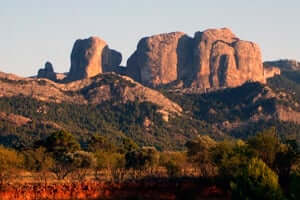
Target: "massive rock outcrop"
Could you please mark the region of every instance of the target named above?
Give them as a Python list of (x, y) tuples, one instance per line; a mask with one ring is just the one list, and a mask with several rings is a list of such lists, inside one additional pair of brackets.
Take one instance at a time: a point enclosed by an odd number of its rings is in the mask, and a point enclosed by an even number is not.
[(195, 87), (205, 89), (209, 88), (230, 87), (238, 86), (247, 81), (254, 81), (265, 82), (264, 69), (262, 63), (261, 52), (259, 46), (253, 42), (243, 41), (238, 38), (226, 27), (221, 29), (210, 29), (203, 32), (196, 32), (194, 38), (191, 38), (185, 34), (180, 32), (156, 35), (144, 38), (138, 43), (137, 49), (128, 60), (127, 65), (127, 75), (140, 82), (146, 85), (154, 87), (161, 85), (168, 84), (180, 80), (184, 82), (189, 87)]
[(71, 57), (71, 67), (67, 79), (69, 81), (79, 80), (95, 76), (105, 71), (109, 70), (109, 68), (117, 66), (121, 63), (122, 59), (122, 55), (118, 52), (114, 50), (110, 49), (105, 41), (97, 37), (89, 37), (91, 38), (81, 40), (81, 39), (77, 40), (74, 45), (72, 50)]
[(136, 80), (146, 85), (156, 86), (162, 84), (166, 84), (176, 80), (184, 76), (185, 72), (189, 68), (191, 60), (189, 58), (192, 54), (191, 50), (192, 44), (192, 39), (183, 33), (179, 32), (172, 32), (174, 33), (163, 34), (152, 36), (153, 37), (143, 38), (139, 43), (137, 49), (132, 56), (128, 59), (127, 64), (127, 75), (131, 76)]

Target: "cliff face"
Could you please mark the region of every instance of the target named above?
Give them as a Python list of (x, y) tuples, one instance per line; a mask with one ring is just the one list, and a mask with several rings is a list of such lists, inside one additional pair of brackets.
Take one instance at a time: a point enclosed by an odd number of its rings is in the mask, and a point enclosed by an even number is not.
[(104, 69), (107, 68), (119, 65), (121, 63), (122, 57), (120, 53), (114, 50), (109, 49), (109, 48), (105, 41), (97, 37), (92, 37), (82, 40), (80, 39), (76, 41), (73, 47), (71, 55), (71, 67), (67, 79), (69, 81), (79, 80), (95, 76), (105, 71)]
[(161, 84), (167, 84), (180, 78), (184, 77), (185, 73), (190, 65), (191, 59), (187, 59), (192, 56), (192, 52), (190, 51), (192, 43), (192, 39), (183, 33), (179, 32), (172, 32), (174, 33), (163, 34), (152, 36), (153, 37), (143, 38), (139, 43), (136, 52), (128, 59), (127, 64), (127, 75), (146, 85), (157, 86)]
[[(141, 39), (138, 44), (136, 51), (128, 58), (126, 67), (119, 67), (123, 57), (118, 51), (110, 49), (105, 41), (97, 37), (91, 37), (87, 39), (80, 39), (76, 41), (73, 47), (71, 55), (71, 67), (65, 82), (80, 80), (92, 77), (105, 72), (114, 72), (121, 75), (125, 75), (130, 77), (146, 86), (155, 87), (176, 83), (180, 83), (179, 87), (192, 88), (196, 88), (202, 90), (226, 87), (234, 87), (239, 86), (248, 81), (257, 81), (265, 84), (266, 79), (280, 73), (280, 69), (267, 67), (265, 70), (262, 62), (262, 58), (260, 49), (258, 45), (252, 42), (240, 40), (230, 29), (226, 28), (220, 29), (209, 29), (202, 32), (196, 32), (193, 38), (181, 32), (174, 32), (155, 35)], [(39, 77), (47, 78), (55, 81), (56, 77), (52, 67), (39, 70)]]
[(265, 83), (264, 69), (262, 63), (261, 52), (259, 46), (253, 42), (243, 41), (239, 39), (227, 28), (221, 29), (210, 29), (203, 32), (196, 32), (194, 38), (189, 38), (186, 34), (179, 32), (156, 35), (144, 38), (139, 43), (137, 49), (129, 59), (127, 63), (127, 74), (143, 84), (154, 87), (180, 80), (192, 87), (196, 87), (205, 89), (209, 88), (228, 87), (233, 87), (238, 86), (248, 81), (256, 81)]

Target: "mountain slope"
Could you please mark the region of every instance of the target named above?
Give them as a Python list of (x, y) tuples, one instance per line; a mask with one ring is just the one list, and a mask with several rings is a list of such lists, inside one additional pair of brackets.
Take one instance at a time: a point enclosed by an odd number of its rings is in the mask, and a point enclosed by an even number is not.
[(183, 149), (185, 142), (201, 134), (208, 134), (216, 139), (222, 139), (230, 137), (239, 138), (246, 138), (255, 134), (265, 128), (275, 126), (286, 137), (296, 138), (300, 144), (300, 100), (300, 87), (297, 73), (285, 73), (268, 80), (268, 85), (255, 82), (248, 82), (239, 87), (223, 89), (205, 93), (185, 93), (185, 90), (170, 90), (161, 88), (160, 92), (143, 86), (126, 77), (110, 73), (102, 74), (93, 78), (77, 81), (66, 84), (59, 84), (43, 79), (27, 79), (5, 74), (0, 74), (0, 143), (10, 147), (25, 148), (41, 138), (45, 137), (55, 130), (65, 129), (73, 133), (80, 141), (83, 146), (90, 136), (96, 133), (104, 135), (116, 143), (120, 143), (123, 138), (131, 138), (141, 146), (154, 146), (159, 149)]

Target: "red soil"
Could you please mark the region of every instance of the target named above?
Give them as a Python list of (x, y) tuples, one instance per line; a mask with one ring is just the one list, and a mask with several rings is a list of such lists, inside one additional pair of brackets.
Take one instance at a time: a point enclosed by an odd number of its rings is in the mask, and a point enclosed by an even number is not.
[(159, 179), (157, 180), (145, 180), (137, 182), (132, 182), (119, 184), (95, 182), (75, 183), (65, 183), (44, 185), (40, 184), (6, 185), (0, 189), (0, 200), (39, 200), (43, 199), (52, 200), (68, 200), (75, 199), (88, 200), (86, 199), (95, 200), (108, 199), (119, 200), (123, 199), (164, 200), (175, 200), (186, 199), (190, 200), (194, 199), (200, 200), (205, 199), (218, 200), (216, 199), (225, 200), (230, 198), (220, 189), (215, 186), (205, 186), (197, 181), (189, 180), (163, 180)]

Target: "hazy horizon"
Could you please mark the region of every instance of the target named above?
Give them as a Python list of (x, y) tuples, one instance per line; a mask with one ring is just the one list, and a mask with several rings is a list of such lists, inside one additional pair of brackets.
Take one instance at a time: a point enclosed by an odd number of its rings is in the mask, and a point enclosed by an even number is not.
[(295, 0), (284, 1), (274, 0), (265, 0), (239, 1), (229, 0), (223, 3), (217, 0), (209, 1), (189, 0), (185, 1), (167, 0), (162, 1), (154, 0), (150, 1), (134, 0), (114, 0), (107, 2), (91, 0), (87, 1), (74, 0), (70, 2), (54, 0), (50, 1), (29, 0), (25, 1), (10, 0), (3, 2), (0, 8), (0, 21), (1, 25), (0, 37), (2, 38), (0, 46), (0, 71), (25, 76), (35, 75), (46, 61), (51, 61), (56, 72), (64, 72), (69, 71), (71, 50), (76, 39), (98, 36), (105, 40), (111, 48), (120, 51), (124, 57), (121, 65), (125, 65), (127, 59), (134, 51), (139, 40), (143, 37), (161, 33), (177, 31), (184, 32), (191, 36), (197, 31), (202, 31), (209, 28), (216, 28), (229, 27), (240, 39), (257, 42), (261, 48), (264, 60), (284, 59), (286, 58), (300, 60), (300, 47), (299, 43), (300, 29), (298, 25), (300, 2)]

